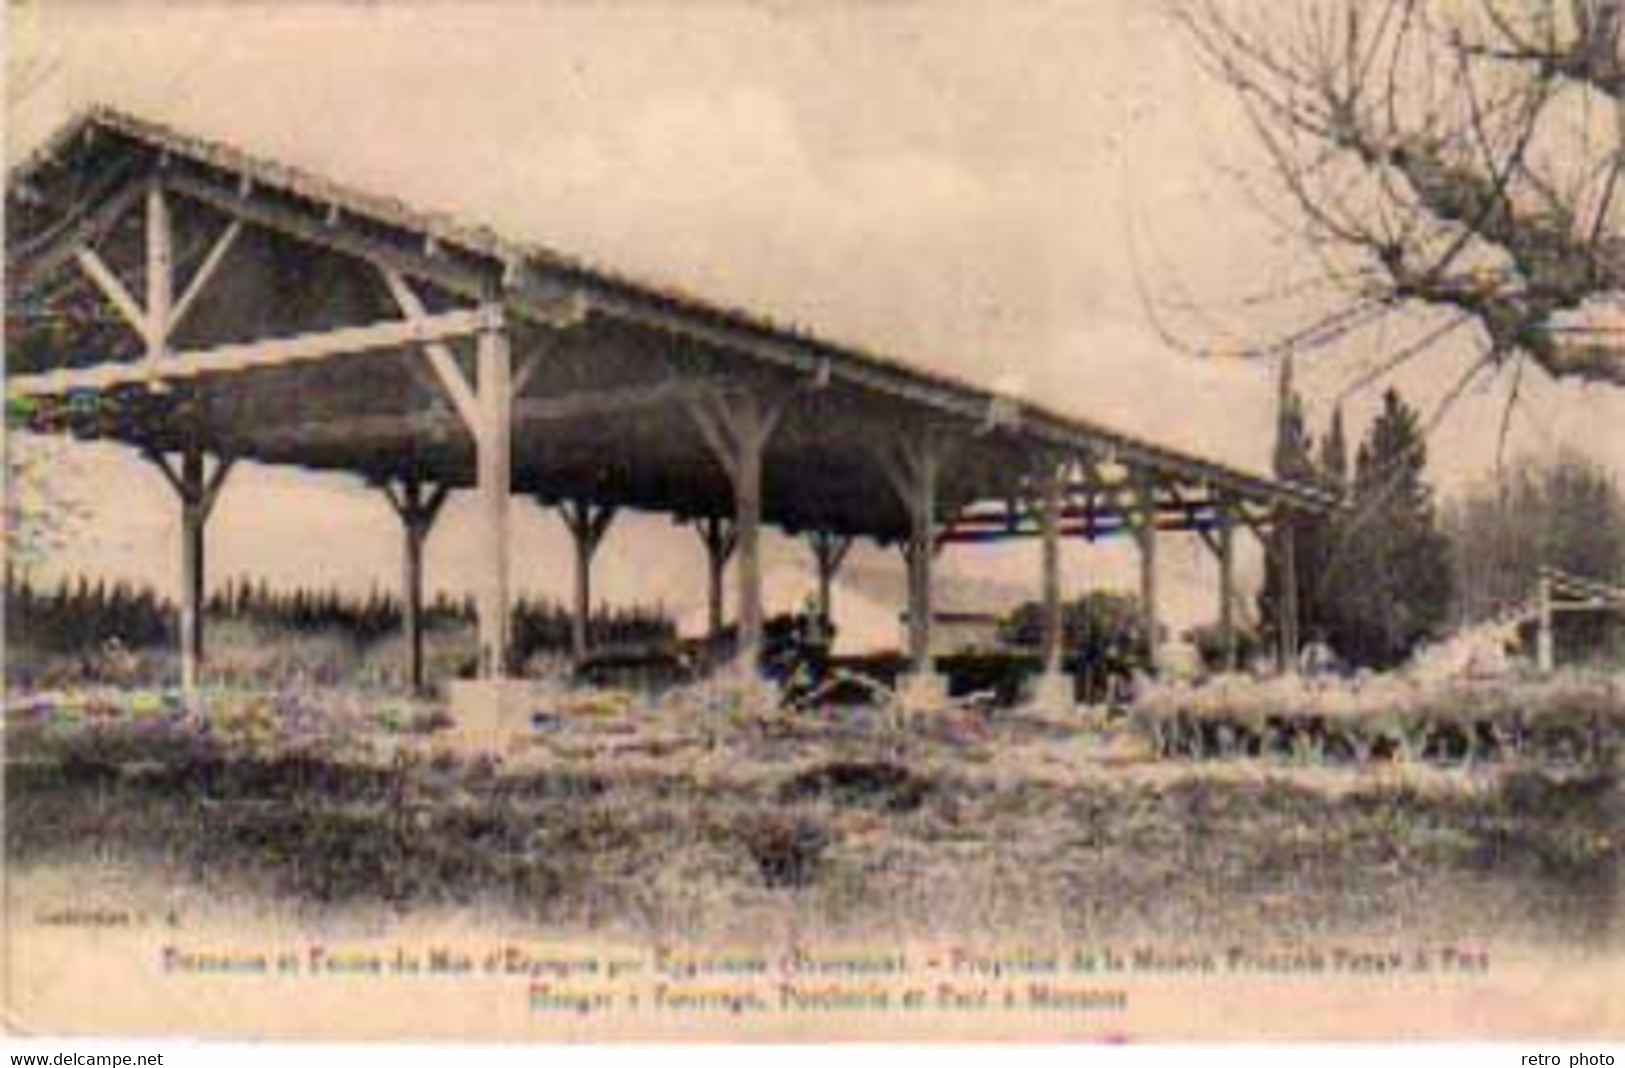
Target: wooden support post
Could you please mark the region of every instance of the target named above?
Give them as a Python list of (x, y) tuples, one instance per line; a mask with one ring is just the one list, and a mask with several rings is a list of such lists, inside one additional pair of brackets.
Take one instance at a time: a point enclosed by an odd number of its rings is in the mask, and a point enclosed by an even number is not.
[(415, 693), (426, 691), (423, 613), (423, 557), (426, 540), (449, 493), (449, 487), (439, 485), (425, 497), (423, 483), (416, 476), (405, 479), (398, 494), (388, 483), (382, 487), (403, 525), (403, 585), (402, 589), (403, 625), (407, 640), (409, 685)]
[(903, 549), (908, 568), (908, 651), (912, 674), (904, 705), (929, 705), (946, 696), (933, 671), (932, 642), (932, 564), (937, 549), (936, 528), (938, 481), (944, 457), (944, 444), (930, 427), (897, 438), (890, 449), (876, 452), (882, 469), (904, 507), (910, 522), (910, 536)]
[[(420, 693), (425, 689), (426, 677), (424, 666), (423, 625), (423, 548), (427, 533), (427, 525), (421, 526), (403, 512), (403, 620), (408, 649), (408, 682), (413, 693)], [(409, 483), (409, 501), (416, 507), (420, 484), (415, 479)]]
[(590, 652), (591, 585), (591, 569), (594, 556), (616, 513), (615, 506), (596, 506), (587, 498), (577, 498), (558, 505), (559, 513), (571, 535), (575, 550), (574, 601), (571, 635), (573, 656), (577, 662), (583, 661)]
[(1158, 673), (1160, 666), (1161, 627), (1159, 605), (1158, 561), (1158, 540), (1154, 488), (1150, 482), (1142, 478), (1136, 480), (1135, 497), (1132, 507), (1134, 514), (1133, 527), (1140, 554), (1140, 592), (1143, 626), (1147, 643), (1149, 672), (1154, 675)]
[(1065, 669), (1065, 623), (1061, 575), (1061, 524), (1064, 507), (1066, 463), (1059, 459), (1049, 459), (1037, 471), (1036, 502), (1041, 536), (1042, 646), (1043, 668), (1033, 695), (1035, 705), (1051, 710), (1064, 711), (1075, 705), (1075, 684)]
[(1047, 675), (1062, 674), (1064, 655), (1064, 624), (1061, 589), (1060, 564), (1060, 518), (1063, 505), (1063, 487), (1062, 468), (1058, 465), (1049, 465), (1040, 473), (1039, 502), (1042, 543), (1042, 564), (1043, 650), (1044, 670)]
[(926, 449), (926, 465), (915, 487), (915, 497), (910, 506), (911, 526), (908, 559), (910, 570), (910, 619), (909, 654), (916, 675), (926, 676), (932, 674), (932, 642), (933, 612), (932, 566), (935, 553), (934, 522), (936, 495), (936, 471), (934, 454)]
[(207, 522), (234, 461), (226, 457), (217, 462), (212, 472), (207, 470), (203, 451), (194, 447), (183, 452), (178, 472), (163, 454), (153, 451), (146, 454), (176, 491), (181, 503), (181, 561), (180, 648), (182, 687), (189, 701), (195, 700), (199, 691), (204, 653), (204, 616), (206, 592), (205, 535)]
[(707, 555), (708, 591), (708, 638), (713, 642), (720, 638), (724, 624), (723, 591), (726, 566), (734, 551), (736, 543), (735, 528), (731, 519), (720, 516), (710, 516), (701, 520), (697, 527)]
[[(735, 484), (735, 517), (737, 537), (737, 616), (739, 627), (739, 652), (741, 663), (753, 671), (759, 663), (764, 631), (764, 618), (760, 548), (760, 530), (762, 514), (762, 443), (760, 409), (752, 398), (739, 404), (735, 410), (737, 437), (744, 444), (738, 451)], [(752, 440), (759, 442), (754, 448), (747, 444)]]
[(815, 562), (817, 577), (816, 607), (822, 624), (827, 628), (833, 624), (833, 587), (834, 579), (849, 551), (853, 541), (852, 536), (823, 531), (813, 531), (807, 536)]
[(1555, 671), (1555, 645), (1553, 591), (1550, 575), (1543, 568), (1539, 574), (1537, 593), (1537, 648), (1536, 652), (1537, 670), (1545, 676)]
[(1235, 620), (1235, 532), (1236, 522), (1233, 503), (1227, 499), (1220, 501), (1218, 512), (1219, 521), (1218, 542), (1219, 584), (1219, 621), (1222, 668), (1227, 673), (1236, 671), (1239, 665), (1238, 638)]
[(1299, 598), (1295, 516), (1289, 509), (1277, 507), (1275, 532), (1279, 571), (1280, 601), (1278, 609), (1278, 651), (1283, 674), (1297, 674), (1300, 643), (1299, 626)]
[(688, 407), (701, 433), (733, 486), (737, 586), (738, 654), (740, 664), (753, 673), (760, 661), (763, 633), (762, 581), (760, 554), (762, 507), (763, 457), (767, 443), (785, 409), (784, 399), (768, 404), (752, 392), (729, 394), (713, 393), (692, 402)]
[(730, 529), (727, 550), (712, 550), (708, 551), (707, 614), (707, 636), (712, 642), (720, 640), (725, 624), (725, 616), (723, 602), (726, 565), (733, 552), (734, 540)]
[(146, 295), (145, 320), (146, 359), (153, 361), (162, 359), (168, 350), (171, 330), (171, 314), (174, 300), (172, 227), (167, 200), (162, 186), (154, 182), (148, 190), (146, 212)]
[(511, 489), (511, 362), (508, 336), (503, 328), (482, 330), (477, 339), (478, 407), (480, 422), (477, 438), (477, 480), (481, 518), (480, 563), (483, 571), (479, 597), (479, 668), (482, 679), (502, 680), (510, 670), (509, 566), (509, 500)]
[(200, 450), (190, 449), (183, 455), (181, 473), (182, 489), (182, 529), (180, 634), (183, 690), (190, 695), (196, 693), (201, 679), (201, 667), (204, 654), (205, 544), (206, 514), (201, 498), (204, 475), (204, 457)]

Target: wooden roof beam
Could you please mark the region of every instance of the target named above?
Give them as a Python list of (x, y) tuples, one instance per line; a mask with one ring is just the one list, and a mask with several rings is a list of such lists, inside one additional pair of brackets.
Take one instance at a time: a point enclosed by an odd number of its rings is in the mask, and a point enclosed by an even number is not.
[(7, 265), (7, 289), (13, 296), (26, 293), (75, 259), (80, 250), (92, 245), (115, 226), (144, 194), (142, 183), (132, 181), (123, 185), (100, 202), (86, 211), (75, 221), (41, 248)]
[(174, 168), (165, 178), (166, 186), (181, 196), (221, 212), (242, 222), (422, 279), (467, 298), (481, 299), (489, 295), (492, 287), (489, 274), (446, 256), (430, 259), (417, 248), (365, 232), (347, 216), (340, 225), (328, 226), (322, 210), (313, 204), (307, 212), (288, 203), (285, 195), (253, 185), (246, 194), (237, 186), (227, 188), (187, 168)]
[(517, 272), (498, 260), (464, 253), (442, 242), (431, 255), (425, 250), (421, 237), (404, 234), (393, 240), (382, 231), (400, 228), (391, 224), (367, 226), (365, 216), (352, 211), (329, 223), (326, 203), (302, 203), (298, 194), (251, 184), (245, 194), (240, 183), (222, 183), (207, 176), (204, 168), (175, 166), (164, 177), (166, 187), (187, 198), (249, 224), (370, 263), (409, 278), (425, 281), (463, 298), (484, 302), (500, 296), (512, 309), (538, 322), (564, 329), (581, 324), (592, 311), (584, 291), (575, 284), (540, 276), (534, 271)]
[[(464, 430), (460, 418), (443, 409), (424, 412), (371, 414), (282, 424), (241, 438), (259, 449), (354, 444), (358, 447), (425, 437), (444, 439)], [(584, 392), (555, 397), (520, 399), (513, 403), (515, 427), (632, 412), (660, 404), (687, 402), (716, 393), (716, 383), (702, 380), (653, 383), (645, 386)]]
[(181, 295), (175, 302), (169, 315), (169, 327), (171, 334), (182, 324), (240, 236), (243, 226), (240, 220), (232, 219), (213, 244)]
[[(472, 431), (481, 424), (481, 413), (473, 390), (451, 350), (442, 340), (434, 339), (423, 342), (422, 350), (443, 389), (466, 426)], [(381, 272), (394, 300), (409, 322), (422, 323), (429, 317), (422, 300), (398, 271), (382, 266)]]
[[(989, 544), (1007, 540), (1037, 539), (1043, 535), (1037, 526), (1025, 525), (1014, 528), (988, 526), (957, 526), (939, 537), (939, 542), (946, 544)], [(1064, 537), (1082, 537), (1091, 540), (1135, 533), (1135, 528), (1119, 516), (1101, 516), (1091, 521), (1071, 521), (1061, 524), (1058, 532)], [(1158, 533), (1200, 533), (1208, 528), (1202, 520), (1193, 521), (1177, 517), (1159, 517), (1156, 526)]]
[[(502, 298), (512, 310), (541, 323), (576, 323), (591, 312), (610, 315), (749, 356), (771, 366), (791, 367), (818, 380), (870, 391), (956, 419), (968, 435), (989, 418), (991, 393), (960, 382), (875, 355), (830, 344), (768, 322), (639, 285), (480, 233), (449, 231), (425, 250), (425, 237), (441, 233), (435, 219), (378, 199), (368, 200), (245, 155), (116, 114), (98, 114), (93, 122), (167, 158), (164, 186), (242, 221), (379, 264), (481, 302)], [(1025, 444), (1118, 453), (1125, 462), (1171, 477), (1208, 481), (1260, 503), (1311, 511), (1336, 504), (1311, 487), (1283, 485), (1025, 404), (1010, 408), (1021, 425), (1010, 429)]]
[(285, 367), (327, 359), (460, 337), (500, 328), (502, 317), (499, 310), (486, 308), (442, 313), (414, 321), (389, 321), (176, 353), (153, 365), (147, 361), (119, 361), (12, 377), (6, 385), (9, 397), (38, 397), (107, 389), (156, 381), (172, 381)]
[(115, 273), (93, 248), (83, 246), (74, 251), (74, 258), (83, 273), (144, 343), (150, 343), (150, 331), (146, 312)]
[(628, 413), (668, 404), (696, 404), (716, 395), (726, 385), (710, 379), (685, 380), (677, 379), (644, 384), (580, 392), (545, 398), (521, 398), (514, 403), (515, 420), (520, 425), (563, 421)]
[(292, 449), (346, 446), (364, 449), (422, 438), (445, 440), (453, 437), (463, 439), (464, 429), (459, 419), (451, 414), (431, 411), (405, 414), (387, 413), (344, 417), (276, 425), (263, 430), (229, 435), (230, 439), (241, 452), (274, 452)]

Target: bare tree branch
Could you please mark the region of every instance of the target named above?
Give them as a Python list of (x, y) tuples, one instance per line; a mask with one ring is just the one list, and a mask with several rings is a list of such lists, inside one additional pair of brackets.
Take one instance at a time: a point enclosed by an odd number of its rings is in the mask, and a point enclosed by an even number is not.
[[(1378, 271), (1379, 285), (1365, 275), (1351, 299), (1448, 308), (1478, 324), (1492, 361), (1525, 357), (1550, 375), (1625, 384), (1625, 348), (1618, 337), (1576, 336), (1553, 327), (1625, 288), (1625, 235), (1620, 234), (1616, 194), (1625, 160), (1625, 60), (1621, 51), (1622, 10), (1618, 0), (1478, 0), (1477, 6), (1443, 0), (1300, 0), (1285, 7), (1263, 0), (1175, 0), (1178, 22), (1187, 29), (1207, 70), (1234, 92), (1272, 174), (1299, 218), (1305, 245)], [(1596, 96), (1616, 110), (1614, 141), (1599, 163), (1589, 103)]]

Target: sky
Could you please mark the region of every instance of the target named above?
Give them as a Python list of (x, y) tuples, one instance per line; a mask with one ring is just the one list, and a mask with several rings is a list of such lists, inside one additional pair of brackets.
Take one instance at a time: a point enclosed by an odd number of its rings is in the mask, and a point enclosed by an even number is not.
[[(10, 7), (9, 70), (44, 72), (21, 99), (8, 99), (5, 146), (13, 160), (87, 104), (98, 101), (600, 263), (1031, 398), (1200, 454), (1259, 470), (1268, 466), (1277, 368), (1268, 361), (1190, 355), (1257, 344), (1267, 327), (1244, 296), (1298, 280), (1308, 268), (1302, 251), (1258, 207), (1270, 196), (1236, 107), (1193, 63), (1188, 43), (1149, 0), (760, 2), (208, 5), (80, 2)], [(398, 530), (385, 502), (352, 479), (246, 467), (233, 474), (209, 531), (212, 578), (263, 574), (275, 582), (364, 588), (396, 582)], [(77, 524), (46, 570), (87, 570), (177, 587), (176, 508), (159, 476), (114, 448), (74, 445), (51, 460), (65, 488), (90, 487), (90, 520)], [(693, 614), (704, 589), (698, 540), (657, 516), (619, 522), (604, 546), (596, 587), (608, 601), (659, 600), (678, 615)], [(1625, 401), (1618, 392), (1527, 378), (1507, 442), (1512, 456), (1574, 445), (1625, 475)], [(1493, 470), (1509, 375), (1487, 376), (1446, 414), (1430, 441), (1432, 470), (1445, 494)], [(1297, 375), (1316, 421), (1364, 370), (1426, 325), (1420, 318), (1301, 362)], [(520, 506), (515, 568), (527, 589), (560, 595), (568, 588), (566, 541), (556, 517)], [(1164, 549), (1170, 615), (1190, 621), (1213, 615), (1212, 562), (1193, 538)], [(1020, 593), (1037, 585), (1036, 547), (949, 551), (943, 571)], [(430, 583), (455, 590), (469, 581), (467, 504), (454, 502), (429, 544)], [(1393, 383), (1429, 413), (1475, 353), (1463, 336)], [(1132, 556), (1123, 548), (1067, 548), (1069, 588), (1132, 585)], [(792, 602), (807, 583), (805, 551), (775, 538), (768, 545), (772, 599)], [(1378, 398), (1374, 387), (1343, 400), (1356, 434)], [(888, 575), (897, 555), (862, 550), (857, 570)]]

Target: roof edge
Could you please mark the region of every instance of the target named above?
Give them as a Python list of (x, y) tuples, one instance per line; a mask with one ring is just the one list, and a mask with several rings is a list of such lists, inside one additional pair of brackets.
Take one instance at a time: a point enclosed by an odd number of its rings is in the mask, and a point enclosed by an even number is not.
[(8, 197), (91, 129), (100, 129), (144, 143), (159, 152), (183, 156), (201, 165), (234, 173), (293, 196), (335, 206), (343, 211), (452, 245), (473, 256), (528, 266), (544, 273), (564, 273), (579, 281), (657, 304), (679, 314), (692, 316), (778, 344), (785, 344), (850, 361), (875, 371), (910, 378), (963, 396), (970, 405), (1004, 405), (1018, 424), (1043, 423), (1069, 437), (1092, 439), (1090, 443), (1141, 455), (1147, 463), (1167, 463), (1197, 470), (1200, 476), (1250, 495), (1284, 497), (1294, 506), (1316, 510), (1336, 508), (1339, 501), (1319, 486), (1308, 486), (1193, 455), (1087, 419), (1058, 411), (854, 344), (832, 340), (745, 310), (717, 303), (671, 287), (604, 269), (537, 243), (508, 240), (488, 226), (467, 222), (448, 213), (422, 210), (396, 199), (357, 189), (310, 172), (99, 103), (83, 108), (6, 173)]

